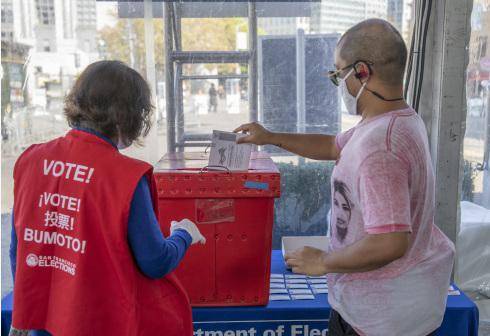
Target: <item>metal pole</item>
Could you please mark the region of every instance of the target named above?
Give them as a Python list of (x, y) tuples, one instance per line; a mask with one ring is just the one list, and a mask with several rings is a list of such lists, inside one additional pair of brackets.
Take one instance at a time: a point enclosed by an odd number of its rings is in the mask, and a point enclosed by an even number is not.
[(248, 4), (248, 18), (249, 32), (248, 36), (249, 54), (250, 54), (248, 67), (249, 77), (248, 85), (249, 93), (249, 100), (250, 122), (258, 121), (258, 72), (257, 49), (257, 26), (256, 5), (254, 1), (250, 1)]
[(305, 128), (306, 119), (305, 110), (305, 35), (303, 29), (298, 29), (296, 36), (296, 88), (297, 126), (297, 132), (301, 133), (305, 133), (306, 129)]
[(175, 112), (174, 89), (174, 70), (172, 58), (173, 45), (172, 32), (172, 2), (165, 2), (164, 11), (164, 20), (165, 64), (165, 99), (166, 105), (167, 127), (167, 152), (171, 153), (175, 152), (176, 146), (176, 137)]
[[(306, 130), (305, 125), (306, 121), (305, 102), (305, 37), (303, 29), (298, 29), (296, 36), (296, 85), (297, 129), (297, 133), (305, 133)], [(301, 165), (305, 163), (305, 158), (299, 156), (298, 163)]]
[(156, 103), (156, 83), (155, 64), (154, 41), (153, 13), (152, 0), (145, 0), (144, 5), (144, 18), (145, 38), (146, 54), (145, 52), (146, 60), (146, 77), (152, 91), (152, 98), (154, 103)]
[[(432, 145), (432, 154), (435, 164), (436, 179), (435, 184), (436, 199), (435, 222), (452, 241), (456, 242), (457, 235), (460, 223), (460, 200), (461, 186), (460, 179), (461, 157), (465, 132), (466, 110), (466, 96), (465, 77), (468, 61), (467, 47), (470, 39), (470, 17), (473, 1), (469, 0), (433, 1), (435, 12), (433, 22), (435, 31), (434, 44), (426, 57), (429, 61), (427, 68), (433, 67), (434, 72), (430, 79), (432, 81), (433, 113), (431, 128)], [(424, 80), (428, 78), (424, 75)]]
[(486, 119), (485, 126), (486, 124), (485, 139), (484, 147), (483, 170), (483, 179), (482, 202), (482, 206), (490, 209), (490, 86), (486, 86), (486, 93)]
[[(154, 114), (154, 124), (156, 124), (158, 112), (158, 108), (156, 90), (155, 58), (154, 47), (154, 37), (153, 14), (152, 0), (144, 0), (144, 22), (146, 54), (146, 77), (152, 93), (152, 100), (155, 106), (157, 113)], [(149, 141), (146, 142), (150, 150), (148, 152), (150, 162), (155, 162), (160, 158), (160, 154), (158, 150), (157, 132), (156, 127), (153, 127), (148, 135)]]
[(126, 24), (127, 28), (128, 40), (129, 50), (130, 64), (131, 68), (134, 68), (135, 66), (134, 45), (133, 36), (133, 28), (132, 24), (131, 19), (127, 19)]
[[(200, 80), (221, 79), (233, 79), (248, 78), (248, 74), (243, 74), (237, 73), (239, 74), (219, 75), (221, 74), (215, 75), (185, 75), (181, 76), (182, 81), (183, 80)], [(240, 70), (239, 67), (238, 70)]]
[(177, 62), (178, 61), (184, 63), (189, 63), (193, 64), (198, 63), (244, 63), (249, 61), (250, 57), (250, 51), (173, 51), (173, 60)]
[[(175, 106), (176, 108), (176, 117), (177, 133), (176, 138), (178, 144), (182, 141), (184, 134), (184, 125), (185, 127), (184, 112), (183, 100), (182, 63), (180, 62), (176, 62), (176, 67), (175, 84), (176, 90), (175, 94), (176, 102)], [(174, 10), (174, 14), (173, 18), (175, 26), (175, 33), (174, 37), (176, 50), (178, 51), (182, 51), (181, 40), (182, 42), (181, 33), (181, 19), (180, 4), (174, 1), (173, 6)], [(178, 152), (183, 152), (185, 147), (178, 147)]]

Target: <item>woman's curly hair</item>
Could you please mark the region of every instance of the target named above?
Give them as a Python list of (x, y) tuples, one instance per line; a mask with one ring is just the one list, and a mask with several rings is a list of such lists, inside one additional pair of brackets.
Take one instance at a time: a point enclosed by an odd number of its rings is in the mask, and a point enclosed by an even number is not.
[(136, 71), (120, 61), (100, 61), (91, 64), (81, 73), (65, 100), (64, 113), (71, 127), (90, 127), (113, 139), (118, 136), (125, 143), (129, 145), (131, 142), (140, 140), (140, 136), (146, 136), (150, 130), (153, 107), (151, 100), (151, 91), (145, 79)]

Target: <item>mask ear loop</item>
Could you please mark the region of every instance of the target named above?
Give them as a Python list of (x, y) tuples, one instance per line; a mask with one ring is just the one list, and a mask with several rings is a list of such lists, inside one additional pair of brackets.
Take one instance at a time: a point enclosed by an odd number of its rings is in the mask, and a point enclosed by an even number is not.
[[(370, 76), (372, 72), (371, 68), (369, 64), (362, 61), (358, 61), (354, 66), (352, 70), (354, 70), (356, 74), (355, 76), (359, 81), (361, 83), (361, 87), (357, 95), (356, 96), (356, 100), (358, 100), (364, 90), (365, 89), (368, 82)], [(358, 73), (356, 68), (357, 64), (361, 63), (361, 62), (366, 64), (366, 65), (368, 68), (367, 78), (365, 82), (363, 84), (362, 79), (362, 75), (363, 75), (367, 74), (363, 71)]]
[(344, 78), (341, 78), (342, 81), (344, 81), (350, 76), (351, 76), (355, 69), (353, 67), (346, 75)]
[(363, 82), (362, 85), (357, 95), (356, 96), (356, 100), (358, 100), (365, 88), (367, 84), (367, 80), (364, 84)]

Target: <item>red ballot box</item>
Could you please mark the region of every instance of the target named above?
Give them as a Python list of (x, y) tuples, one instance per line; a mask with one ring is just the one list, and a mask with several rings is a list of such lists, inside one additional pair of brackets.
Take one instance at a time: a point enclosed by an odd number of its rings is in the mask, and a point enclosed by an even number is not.
[(164, 234), (169, 235), (170, 221), (187, 218), (194, 222), (207, 240), (206, 245), (196, 244), (191, 247), (175, 272), (187, 291), (193, 306), (230, 306), (267, 305), (269, 296), (270, 264), (274, 203), (274, 198), (280, 196), (280, 174), (270, 157), (265, 152), (256, 152), (252, 154), (248, 171), (235, 172), (223, 169), (219, 171), (206, 167), (208, 158), (205, 153), (176, 153), (168, 154), (155, 166), (155, 175), (158, 191), (159, 220), (164, 230)]

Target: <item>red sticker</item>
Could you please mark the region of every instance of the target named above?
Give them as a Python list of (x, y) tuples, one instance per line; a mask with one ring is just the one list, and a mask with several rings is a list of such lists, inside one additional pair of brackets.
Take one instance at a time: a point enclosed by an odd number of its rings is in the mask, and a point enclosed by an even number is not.
[(235, 222), (235, 205), (233, 199), (196, 199), (196, 215), (197, 223), (202, 224), (212, 224), (226, 222)]

